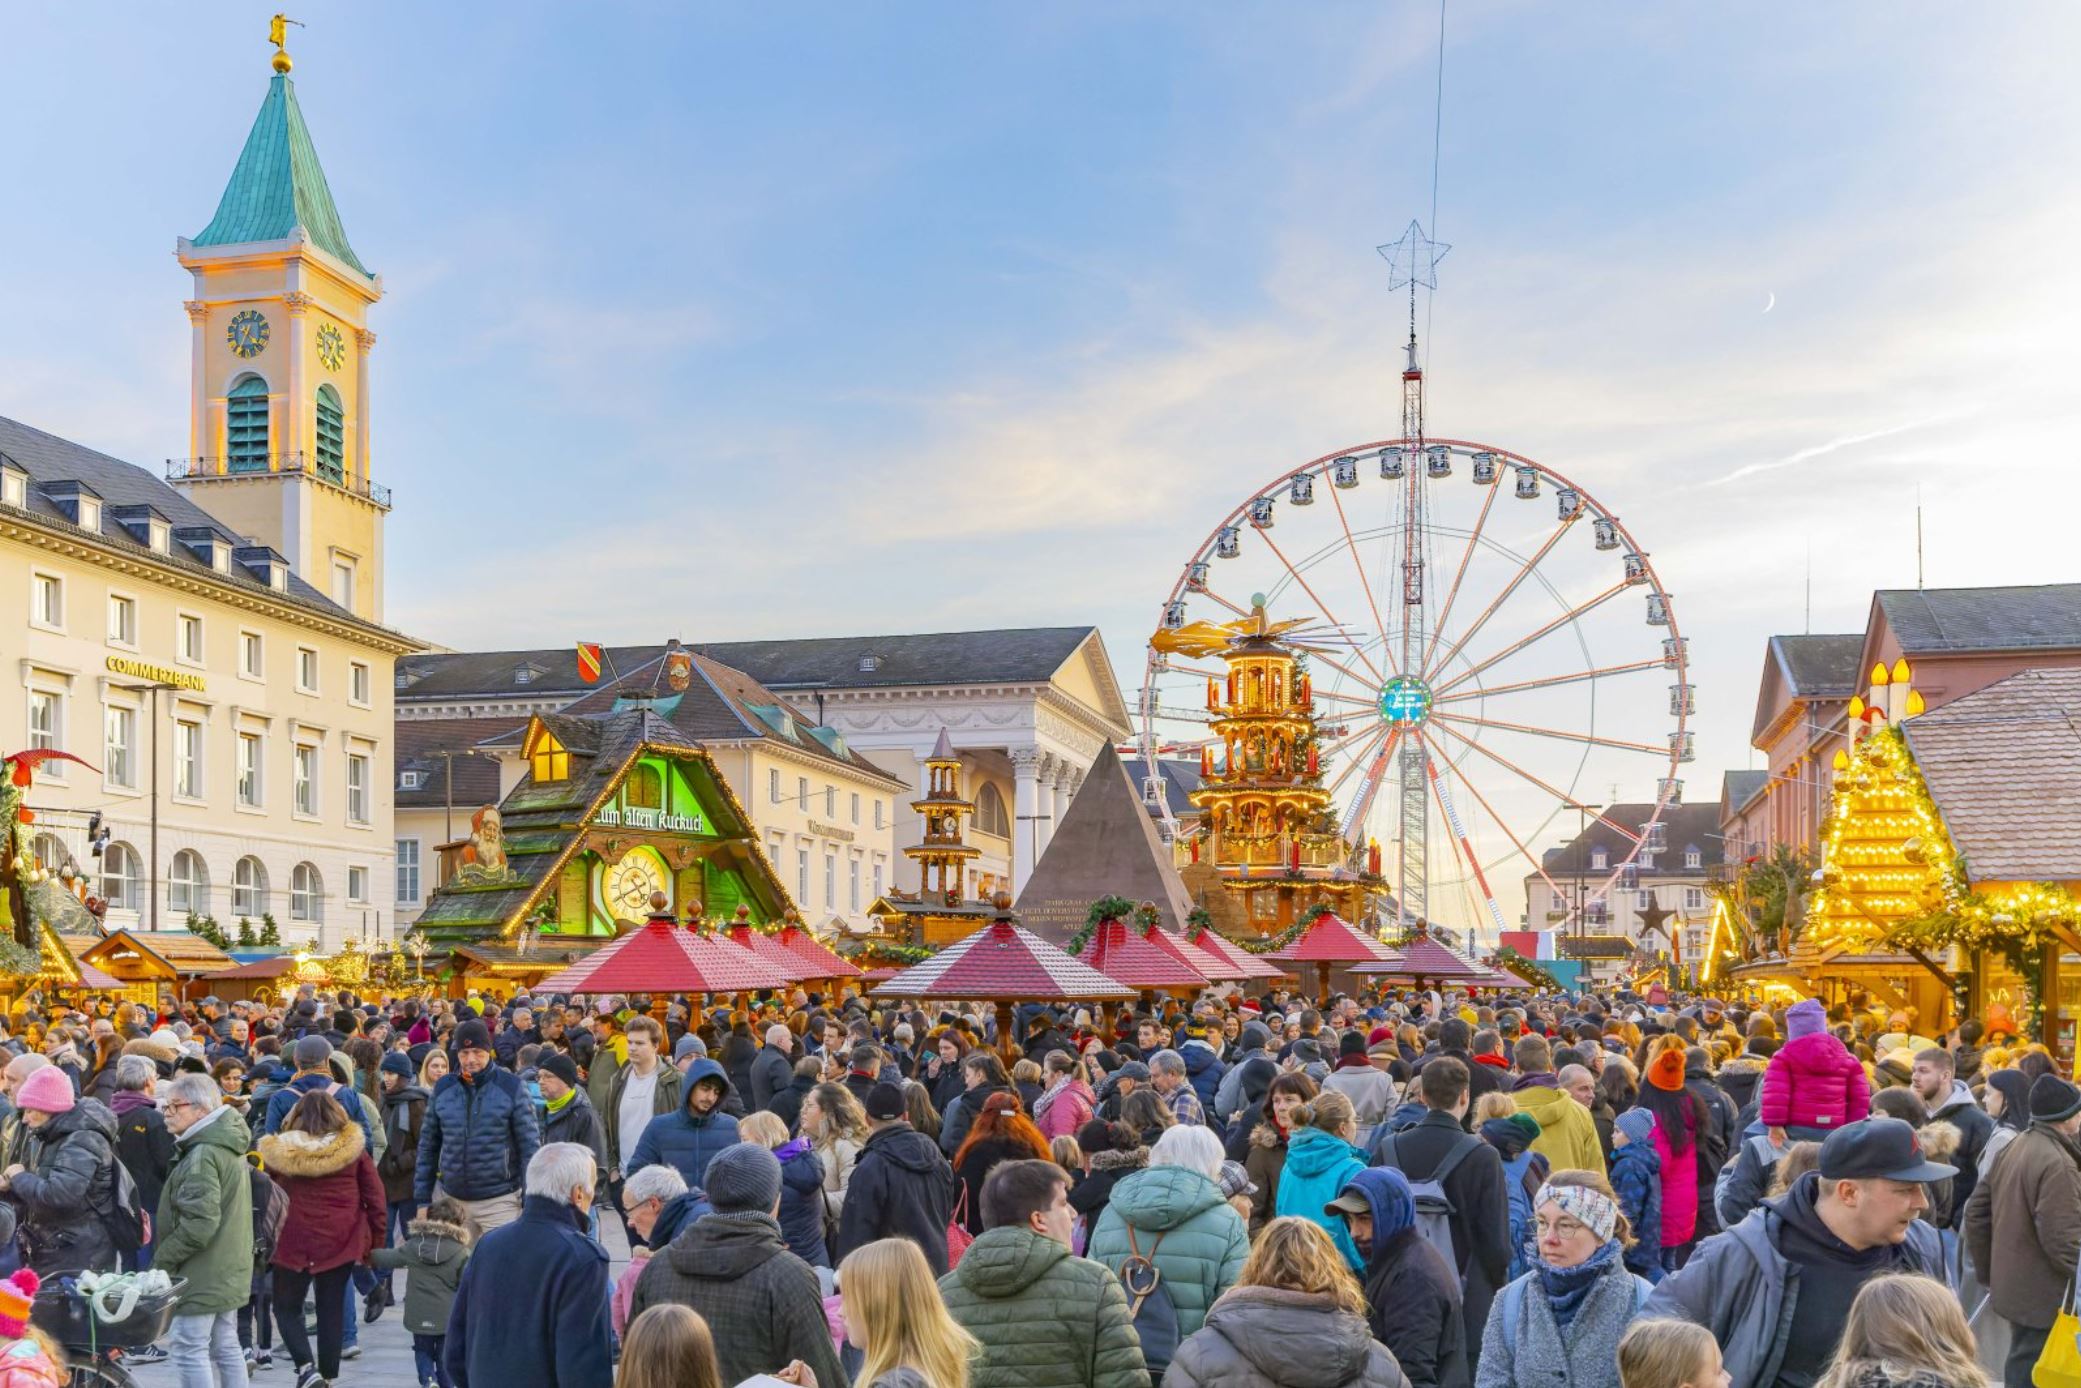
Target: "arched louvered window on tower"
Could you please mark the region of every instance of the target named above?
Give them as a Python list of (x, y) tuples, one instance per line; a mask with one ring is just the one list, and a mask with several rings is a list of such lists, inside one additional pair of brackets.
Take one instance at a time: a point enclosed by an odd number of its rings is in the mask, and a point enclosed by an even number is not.
[(316, 396), (316, 461), (318, 474), (337, 484), (344, 480), (344, 416), (339, 394), (329, 383), (319, 386)]
[(227, 397), (227, 434), (226, 467), (229, 472), (268, 471), (270, 447), (268, 387), (263, 378), (249, 374), (234, 384)]

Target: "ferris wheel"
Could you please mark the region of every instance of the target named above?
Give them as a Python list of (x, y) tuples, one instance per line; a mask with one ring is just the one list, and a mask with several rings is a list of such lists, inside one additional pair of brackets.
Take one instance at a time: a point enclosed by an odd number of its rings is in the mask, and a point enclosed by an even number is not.
[[(1598, 913), (1648, 856), (1666, 849), (1663, 814), (1682, 800), (1681, 764), (1692, 760), (1694, 692), (1673, 604), (1641, 542), (1581, 480), (1505, 446), (1426, 433), (1413, 292), (1442, 253), (1414, 224), (1390, 258), (1413, 293), (1401, 434), (1338, 449), (1292, 466), (1240, 500), (1187, 556), (1160, 613), (1165, 631), (1247, 617), (1259, 599), (1272, 618), (1313, 620), (1304, 656), (1313, 691), (1320, 775), (1357, 868), (1374, 842), (1403, 927), (1426, 923), (1473, 934), (1517, 914), (1519, 880), (1544, 878), (1569, 923)], [(1149, 786), (1158, 784), (1163, 760), (1221, 756), (1203, 707), (1211, 663), (1167, 652), (1151, 641), (1140, 698), (1140, 750)], [(1591, 876), (1547, 877), (1541, 852), (1600, 821), (1612, 846)], [(1151, 796), (1171, 838), (1184, 832), (1166, 796)], [(1613, 816), (1615, 803), (1648, 807)]]

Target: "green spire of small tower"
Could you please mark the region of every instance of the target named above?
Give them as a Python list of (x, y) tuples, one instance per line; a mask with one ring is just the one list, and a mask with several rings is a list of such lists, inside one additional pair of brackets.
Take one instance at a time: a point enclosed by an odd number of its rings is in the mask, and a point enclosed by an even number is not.
[(312, 243), (365, 276), (370, 275), (350, 245), (297, 99), (293, 82), (286, 72), (277, 71), (211, 222), (191, 243), (200, 247), (283, 240), (300, 227)]

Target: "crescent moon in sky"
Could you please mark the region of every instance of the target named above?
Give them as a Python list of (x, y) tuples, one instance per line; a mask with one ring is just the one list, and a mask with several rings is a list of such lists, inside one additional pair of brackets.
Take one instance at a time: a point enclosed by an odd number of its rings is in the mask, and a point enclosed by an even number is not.
[(1775, 296), (1774, 291), (1768, 293), (1768, 299), (1765, 307), (1762, 312), (1767, 314), (1774, 308), (1775, 302)]

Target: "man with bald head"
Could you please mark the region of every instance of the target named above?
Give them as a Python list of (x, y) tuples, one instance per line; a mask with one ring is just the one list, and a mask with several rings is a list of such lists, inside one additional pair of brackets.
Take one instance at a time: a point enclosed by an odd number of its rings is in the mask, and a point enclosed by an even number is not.
[(793, 1081), (792, 1051), (795, 1038), (789, 1027), (777, 1021), (766, 1029), (763, 1046), (751, 1067), (751, 1105), (754, 1110), (768, 1110), (777, 1096), (789, 1090)]

